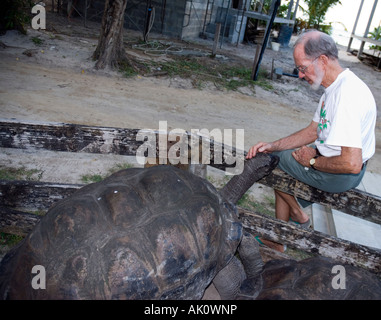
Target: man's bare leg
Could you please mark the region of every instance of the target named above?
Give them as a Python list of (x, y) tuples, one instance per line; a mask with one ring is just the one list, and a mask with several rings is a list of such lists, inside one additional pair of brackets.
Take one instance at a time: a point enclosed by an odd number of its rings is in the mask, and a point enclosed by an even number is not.
[(288, 222), (290, 217), (291, 212), (291, 208), (289, 204), (287, 202), (281, 195), (279, 191), (275, 190), (274, 189), (275, 199), (275, 208), (276, 218), (284, 221)]
[[(301, 209), (295, 198), (291, 195), (285, 193), (278, 190), (274, 190), (275, 194), (275, 210), (277, 219), (279, 219), (288, 222), (291, 217), (295, 221), (300, 223), (304, 223), (308, 221), (309, 217)], [(265, 245), (271, 248), (280, 252), (284, 252), (284, 245), (279, 243), (264, 239), (260, 239)]]
[(309, 220), (309, 216), (303, 212), (296, 200), (294, 196), (285, 193), (278, 190), (273, 190), (275, 191), (276, 217), (281, 220), (288, 222), (290, 218), (295, 221), (300, 223), (304, 223)]

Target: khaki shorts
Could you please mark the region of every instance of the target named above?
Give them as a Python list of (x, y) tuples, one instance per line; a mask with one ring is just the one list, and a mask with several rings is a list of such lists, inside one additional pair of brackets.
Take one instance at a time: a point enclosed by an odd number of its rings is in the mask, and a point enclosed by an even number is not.
[(356, 187), (360, 184), (366, 170), (366, 162), (359, 174), (336, 174), (328, 173), (305, 167), (300, 164), (293, 158), (292, 153), (295, 150), (287, 150), (279, 152), (272, 153), (280, 158), (278, 167), (296, 179), (308, 185), (327, 192), (336, 193), (343, 192)]

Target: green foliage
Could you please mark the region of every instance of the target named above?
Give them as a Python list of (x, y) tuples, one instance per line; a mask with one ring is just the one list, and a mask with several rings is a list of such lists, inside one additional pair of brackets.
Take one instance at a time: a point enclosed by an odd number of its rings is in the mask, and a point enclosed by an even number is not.
[(178, 75), (182, 75), (186, 77), (188, 77), (192, 74), (199, 74), (203, 72), (203, 66), (199, 63), (198, 63), (196, 59), (178, 59), (177, 61), (171, 62), (162, 63), (161, 69), (162, 71), (166, 71), (171, 76)]
[[(288, 11), (289, 1), (286, 2), (288, 3), (282, 4), (280, 5), (277, 12), (277, 16), (282, 17), (286, 17), (287, 11)], [(270, 9), (271, 11), (271, 5), (273, 0), (264, 0), (263, 3), (262, 13), (267, 14), (271, 14)], [(258, 11), (259, 9), (258, 3), (255, 3), (259, 1), (252, 1), (250, 9)]]
[(215, 60), (208, 57), (200, 58), (177, 58), (172, 61), (156, 62), (151, 62), (151, 69), (156, 71), (165, 72), (171, 77), (178, 76), (192, 79), (193, 83), (195, 87), (202, 88), (202, 85), (207, 82), (212, 82), (217, 87), (223, 89), (234, 91), (241, 87), (249, 87), (254, 88), (255, 85), (259, 85), (267, 90), (271, 90), (272, 88), (266, 80), (267, 74), (262, 72), (260, 75), (259, 80), (255, 82), (251, 79), (251, 69), (243, 66), (232, 65), (224, 62), (215, 62)]
[[(373, 29), (375, 30), (371, 31), (373, 32), (369, 32), (369, 35), (371, 35), (371, 39), (378, 40), (380, 41), (381, 39), (381, 26), (378, 27)], [(381, 50), (381, 46), (379, 45), (372, 45), (371, 44), (370, 49), (373, 49), (375, 51), (379, 51), (378, 56), (380, 56)]]
[[(256, 1), (252, 1), (251, 3), (250, 10), (257, 11), (259, 11), (258, 10), (264, 14), (271, 15), (271, 5), (273, 0), (264, 0), (263, 2), (263, 6), (262, 11), (259, 9), (258, 0)], [(280, 5), (277, 11), (277, 17), (284, 18), (286, 18), (288, 13), (289, 1), (285, 3)], [(257, 22), (261, 25), (264, 26), (266, 25), (266, 21), (262, 20), (257, 20), (254, 18), (249, 18), (253, 23)], [(277, 30), (280, 28), (281, 24), (277, 23), (275, 23), (274, 22), (273, 29)], [(291, 14), (291, 18), (292, 20), (293, 13), (292, 11)]]
[(331, 23), (326, 25), (320, 24), (319, 26), (319, 30), (330, 35), (332, 34), (332, 25)]
[(125, 61), (120, 61), (118, 67), (120, 72), (127, 78), (129, 78), (137, 75), (138, 74), (134, 68), (130, 64)]
[[(329, 8), (330, 8), (337, 4), (341, 4), (340, 0), (306, 0), (304, 1), (307, 5), (307, 8), (300, 7), (303, 12), (308, 16), (307, 24), (307, 28), (322, 29), (322, 24), (325, 18), (325, 16)], [(321, 30), (326, 32), (328, 30)]]
[(378, 27), (373, 29), (375, 30), (371, 32), (369, 32), (369, 35), (373, 36), (371, 38), (375, 40), (381, 40), (381, 26)]
[(42, 177), (43, 173), (43, 172), (37, 169), (33, 169), (29, 170), (23, 167), (19, 168), (15, 168), (0, 166), (0, 180), (21, 180), (36, 181), (40, 181)]
[(5, 32), (3, 31), (15, 29), (18, 30), (24, 34), (26, 33), (25, 25), (31, 21), (31, 14), (30, 14), (33, 4), (32, 0), (2, 0), (0, 7), (0, 32)]
[(128, 163), (123, 163), (121, 164), (117, 164), (113, 167), (109, 169), (107, 173), (105, 175), (97, 174), (89, 174), (83, 175), (81, 176), (81, 180), (86, 184), (99, 182), (103, 180), (109, 176), (110, 175), (118, 171), (125, 169), (131, 168), (134, 166)]
[(245, 193), (239, 201), (237, 202), (237, 206), (256, 212), (274, 217), (275, 217), (275, 199), (274, 197), (266, 196), (264, 200), (266, 201), (262, 202), (259, 202), (254, 200), (252, 196), (248, 193)]
[(88, 174), (90, 175), (83, 175), (81, 176), (81, 180), (86, 184), (97, 182), (99, 182), (103, 180), (105, 178), (101, 175), (97, 174), (92, 175)]
[(32, 37), (31, 40), (36, 46), (41, 46), (44, 42), (44, 40), (38, 37)]
[(0, 233), (0, 246), (7, 246), (12, 247), (22, 240), (23, 238), (22, 236), (9, 234), (1, 232)]

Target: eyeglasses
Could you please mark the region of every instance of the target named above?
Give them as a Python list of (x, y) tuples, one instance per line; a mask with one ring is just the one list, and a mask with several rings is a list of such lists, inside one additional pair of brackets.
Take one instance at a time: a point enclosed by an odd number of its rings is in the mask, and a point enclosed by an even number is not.
[(306, 66), (302, 67), (303, 66), (296, 66), (296, 68), (298, 71), (299, 72), (305, 74), (305, 72), (309, 66), (310, 67), (320, 56), (319, 56), (315, 58), (311, 63)]

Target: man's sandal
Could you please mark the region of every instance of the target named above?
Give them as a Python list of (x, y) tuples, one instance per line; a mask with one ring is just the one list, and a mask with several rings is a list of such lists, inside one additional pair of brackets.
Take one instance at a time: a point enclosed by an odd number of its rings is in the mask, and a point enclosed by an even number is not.
[(290, 218), (289, 221), (290, 222), (291, 222), (301, 227), (306, 229), (310, 228), (311, 224), (311, 220), (309, 219), (304, 223), (302, 223), (295, 221)]
[[(277, 250), (273, 248), (272, 248), (269, 246), (263, 243), (263, 242), (260, 238), (259, 236), (255, 236), (255, 240), (261, 245), (259, 246), (264, 246), (270, 248), (274, 250)], [(284, 253), (287, 249), (287, 245), (283, 244), (283, 251)], [(268, 240), (268, 241), (273, 242), (273, 241)]]

